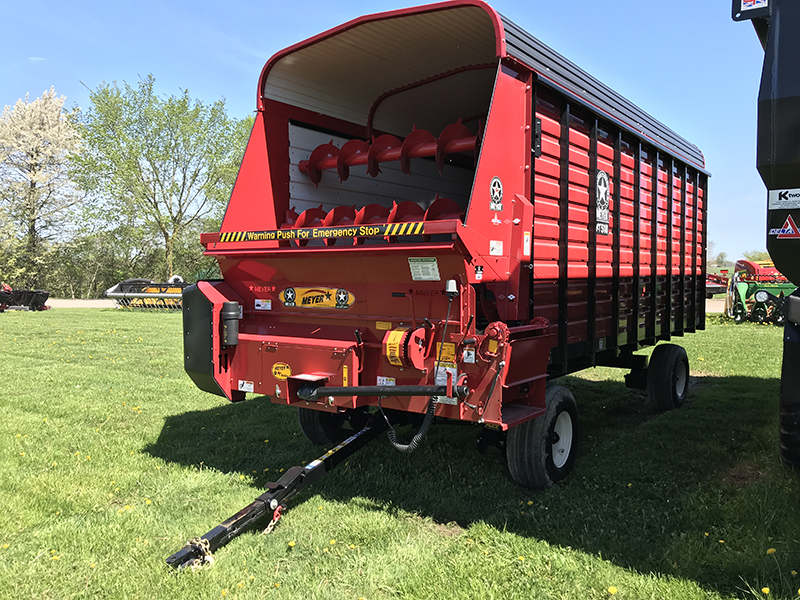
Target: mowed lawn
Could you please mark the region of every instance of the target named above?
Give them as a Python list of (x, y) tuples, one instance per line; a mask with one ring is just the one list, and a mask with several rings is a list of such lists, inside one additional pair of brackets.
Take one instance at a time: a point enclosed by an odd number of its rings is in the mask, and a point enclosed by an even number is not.
[(800, 598), (800, 478), (779, 463), (777, 436), (781, 330), (773, 326), (739, 325), (711, 318), (707, 331), (677, 339), (689, 352), (693, 378), (690, 402), (682, 409), (658, 415), (641, 392), (625, 389), (621, 371), (597, 369), (561, 381), (577, 396), (581, 445), (575, 471), (564, 484), (545, 492), (531, 492), (512, 483), (500, 453), (481, 455), (475, 449), (476, 427), (437, 423), (419, 452), (402, 456), (382, 438), (292, 501), (284, 518), (271, 535), (246, 534), (219, 551), (211, 568), (173, 573), (164, 559), (250, 502), (283, 469), (308, 462), (322, 452), (300, 435), (294, 410), (258, 397), (236, 405), (197, 390), (183, 372), (181, 314), (128, 312), (106, 309), (56, 309), (39, 313), (0, 313), (0, 598), (333, 598), (337, 599), (442, 598), (562, 598), (566, 599), (647, 598)]

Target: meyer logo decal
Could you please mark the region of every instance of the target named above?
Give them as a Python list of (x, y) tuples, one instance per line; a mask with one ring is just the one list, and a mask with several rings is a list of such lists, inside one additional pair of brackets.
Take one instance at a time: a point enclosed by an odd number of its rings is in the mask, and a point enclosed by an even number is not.
[(348, 291), (342, 288), (300, 288), (288, 287), (280, 292), (279, 298), (285, 307), (312, 308), (326, 308), (347, 309), (354, 303), (355, 299), (354, 295)]
[(271, 370), (271, 372), (274, 378), (278, 380), (284, 380), (288, 379), (292, 375), (292, 371), (291, 367), (287, 364), (282, 362), (274, 363)]

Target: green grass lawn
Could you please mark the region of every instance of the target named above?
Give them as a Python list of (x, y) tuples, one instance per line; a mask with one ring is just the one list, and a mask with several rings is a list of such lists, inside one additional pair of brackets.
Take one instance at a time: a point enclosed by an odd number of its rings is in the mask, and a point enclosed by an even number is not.
[(693, 378), (690, 402), (682, 409), (658, 415), (645, 401), (643, 393), (625, 388), (621, 371), (598, 369), (562, 380), (576, 395), (580, 413), (581, 444), (575, 471), (563, 485), (537, 494), (514, 485), (499, 454), (480, 455), (474, 450), (477, 428), (436, 423), (422, 448), (412, 456), (399, 454), (382, 438), (294, 500), (274, 534), (245, 534), (218, 552), (215, 566), (195, 572), (172, 572), (163, 561), (194, 535), (201, 535), (251, 501), (283, 469), (309, 461), (322, 453), (299, 433), (294, 411), (258, 397), (235, 405), (196, 389), (182, 370), (180, 314), (122, 312), (111, 309), (56, 309), (39, 313), (0, 313), (0, 383), (3, 411), (0, 438), (0, 598), (366, 598), (565, 598), (796, 598), (800, 592), (800, 480), (778, 461), (777, 424), (781, 330), (773, 326), (738, 325), (714, 318), (705, 332), (677, 339), (689, 352)]

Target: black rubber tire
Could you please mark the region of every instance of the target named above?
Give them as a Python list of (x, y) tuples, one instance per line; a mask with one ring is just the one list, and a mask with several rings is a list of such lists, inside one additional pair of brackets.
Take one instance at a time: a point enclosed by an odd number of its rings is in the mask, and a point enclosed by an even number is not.
[(750, 319), (755, 322), (760, 324), (765, 323), (768, 319), (768, 312), (766, 306), (760, 306), (754, 307), (752, 313), (751, 311)]
[(509, 430), (506, 439), (506, 457), (510, 475), (519, 485), (533, 489), (543, 490), (566, 478), (573, 468), (576, 453), (577, 439), (577, 405), (571, 392), (562, 386), (549, 386), (546, 392), (546, 411), (544, 415), (528, 421)]
[(650, 400), (658, 410), (663, 411), (679, 407), (683, 405), (688, 395), (690, 370), (687, 354), (683, 347), (672, 344), (659, 344), (654, 350), (651, 356), (648, 367), (647, 386), (648, 396)]
[(737, 302), (733, 310), (733, 319), (736, 324), (739, 324), (743, 323), (747, 320), (749, 315), (746, 307), (741, 302)]
[(779, 433), (781, 461), (785, 464), (793, 468), (800, 469), (800, 405), (786, 406), (782, 404), (780, 408), (780, 429)]
[(347, 421), (346, 413), (333, 413), (298, 407), (298, 419), (302, 433), (308, 440), (317, 445), (323, 446), (336, 445), (348, 437), (352, 432), (344, 428)]

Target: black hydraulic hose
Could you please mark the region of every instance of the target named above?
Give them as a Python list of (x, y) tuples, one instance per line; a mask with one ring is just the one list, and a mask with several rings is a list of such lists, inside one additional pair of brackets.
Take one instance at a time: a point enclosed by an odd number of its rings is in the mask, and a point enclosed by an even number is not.
[[(398, 441), (396, 433), (393, 427), (389, 424), (389, 429), (387, 433), (391, 444), (399, 451), (405, 453), (410, 453), (414, 451), (419, 447), (426, 436), (433, 422), (436, 405), (436, 401), (432, 397), (428, 405), (428, 408), (419, 430), (408, 444), (403, 444)], [(387, 418), (387, 424), (389, 423)]]
[[(405, 453), (411, 453), (417, 449), (427, 435), (434, 419), (436, 404), (436, 397), (431, 397), (427, 409), (423, 422), (418, 431), (407, 445), (398, 442), (396, 432), (388, 420), (379, 401), (379, 408), (389, 428), (387, 434), (392, 445), (399, 451)], [(440, 346), (436, 369), (434, 375), (435, 380), (438, 373), (438, 367), (441, 360), (441, 356), (446, 337), (446, 332), (453, 296), (449, 296), (447, 313), (443, 330), (442, 338), (442, 342)]]

